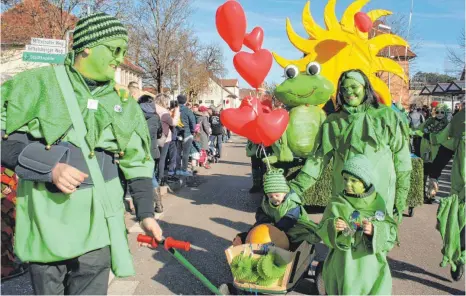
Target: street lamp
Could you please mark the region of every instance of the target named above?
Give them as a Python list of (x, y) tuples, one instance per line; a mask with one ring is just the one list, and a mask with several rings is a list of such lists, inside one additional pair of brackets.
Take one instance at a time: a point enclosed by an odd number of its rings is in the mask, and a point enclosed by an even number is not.
[[(388, 31), (389, 34), (391, 34), (391, 29), (393, 29), (389, 26), (385, 25), (381, 23), (378, 25), (378, 29), (381, 31), (385, 30)], [(389, 92), (391, 92), (391, 77), (389, 71), (388, 73), (388, 84)], [(388, 57), (391, 58), (391, 56), (390, 45), (388, 48)]]
[[(391, 29), (393, 29), (389, 26), (385, 25), (381, 23), (378, 25), (378, 29), (382, 31), (384, 30), (388, 31), (389, 34), (391, 34)], [(388, 73), (388, 82), (389, 92), (391, 89), (391, 80), (390, 73)], [(391, 58), (391, 54), (390, 45), (388, 48), (388, 57)]]

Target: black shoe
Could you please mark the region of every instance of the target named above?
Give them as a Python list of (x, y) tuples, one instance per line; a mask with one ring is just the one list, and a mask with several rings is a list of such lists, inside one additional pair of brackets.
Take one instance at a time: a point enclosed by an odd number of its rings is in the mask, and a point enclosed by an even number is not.
[(163, 213), (163, 207), (158, 205), (156, 207), (155, 205), (154, 211), (157, 213)]
[(263, 191), (263, 189), (259, 186), (253, 186), (249, 191), (249, 193), (259, 193)]
[(464, 272), (464, 264), (459, 263), (457, 266), (456, 271), (453, 272), (450, 268), (450, 272), (453, 280), (455, 281), (459, 281), (463, 278)]

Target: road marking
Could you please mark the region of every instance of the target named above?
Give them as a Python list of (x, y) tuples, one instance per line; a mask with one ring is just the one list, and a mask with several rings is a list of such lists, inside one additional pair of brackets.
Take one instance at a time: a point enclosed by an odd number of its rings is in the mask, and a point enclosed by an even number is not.
[(140, 226), (139, 223), (135, 223), (128, 231), (130, 233), (144, 233), (144, 232)]
[(108, 295), (133, 295), (136, 289), (140, 282), (138, 281), (114, 281), (108, 290)]

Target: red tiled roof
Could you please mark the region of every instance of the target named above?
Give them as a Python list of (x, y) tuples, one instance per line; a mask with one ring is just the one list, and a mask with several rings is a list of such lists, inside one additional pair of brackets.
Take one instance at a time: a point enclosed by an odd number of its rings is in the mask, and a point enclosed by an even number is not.
[[(45, 0), (30, 0), (21, 2), (10, 9), (1, 14), (1, 44), (18, 44), (22, 45), (30, 43), (31, 37), (36, 37), (58, 39), (63, 39), (65, 32), (60, 32), (61, 29), (48, 25), (57, 21), (53, 19), (60, 15), (60, 9), (54, 5)], [(61, 10), (62, 19), (66, 20), (66, 25), (73, 28), (78, 20), (78, 18)]]
[[(216, 78), (215, 76), (211, 75), (210, 78), (221, 87), (230, 95), (228, 96), (231, 96), (235, 98), (237, 97), (236, 95), (227, 89), (225, 87), (227, 86), (223, 85), (222, 81), (224, 81), (224, 80)], [(231, 80), (236, 80), (237, 82), (237, 79), (233, 79)]]
[(132, 62), (126, 57), (125, 58), (122, 64), (121, 65), (122, 67), (127, 68), (135, 72), (142, 74), (145, 72), (144, 69), (136, 65)]
[(238, 84), (238, 79), (219, 79), (219, 81), (223, 87), (236, 87)]

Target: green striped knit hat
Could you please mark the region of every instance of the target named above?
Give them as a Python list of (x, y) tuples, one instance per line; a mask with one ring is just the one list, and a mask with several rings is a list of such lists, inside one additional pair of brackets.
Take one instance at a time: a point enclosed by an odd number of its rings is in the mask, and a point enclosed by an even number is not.
[(343, 167), (342, 174), (347, 173), (355, 177), (364, 183), (365, 187), (368, 188), (372, 185), (372, 177), (373, 173), (371, 164), (367, 157), (361, 154), (358, 154), (349, 159), (345, 162)]
[(78, 21), (73, 36), (73, 49), (77, 54), (87, 48), (91, 48), (108, 40), (119, 38), (128, 41), (128, 34), (126, 29), (120, 21), (114, 17), (103, 13), (96, 13), (83, 18)]
[(270, 169), (266, 174), (264, 178), (264, 190), (265, 194), (272, 193), (287, 193), (291, 190), (290, 189), (283, 174), (284, 173), (283, 169)]

